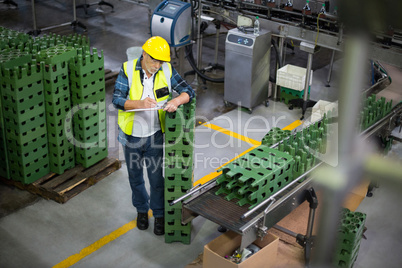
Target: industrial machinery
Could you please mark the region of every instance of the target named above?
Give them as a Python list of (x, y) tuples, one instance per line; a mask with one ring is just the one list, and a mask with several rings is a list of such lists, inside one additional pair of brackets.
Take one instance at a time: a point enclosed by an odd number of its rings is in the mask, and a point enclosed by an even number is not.
[[(220, 186), (217, 183), (217, 177), (202, 185), (198, 185), (188, 191), (188, 193), (173, 201), (170, 205), (172, 205), (182, 202), (182, 223), (184, 224), (189, 222), (197, 216), (201, 216), (241, 235), (242, 237), (240, 250), (246, 247), (258, 238), (264, 237), (269, 229), (273, 227), (296, 237), (298, 242), (305, 248), (305, 253), (306, 263), (308, 263), (314, 242), (314, 237), (312, 234), (315, 213), (318, 203), (314, 188), (314, 178), (310, 176), (310, 173), (319, 167), (324, 162), (318, 162), (315, 166), (295, 179), (290, 183), (253, 208), (248, 210), (248, 206), (240, 206), (236, 203), (237, 199), (228, 200), (216, 193)], [(306, 234), (297, 234), (276, 225), (281, 220), (305, 201), (309, 203), (310, 209)], [(360, 136), (363, 140), (371, 137), (382, 130), (392, 129), (401, 124), (402, 110), (402, 103), (396, 104), (386, 116), (362, 132)], [(278, 142), (270, 147), (275, 148), (282, 142)]]
[(269, 77), (270, 59), (271, 34), (267, 31), (261, 31), (257, 37), (252, 33), (245, 33), (236, 28), (228, 32), (225, 45), (225, 72), (224, 95), (224, 101), (237, 104), (250, 110), (268, 98), (268, 87)]
[(151, 36), (160, 36), (164, 38), (172, 47), (177, 47), (185, 45), (190, 43), (191, 37), (191, 5), (188, 3), (176, 0), (165, 0), (158, 5), (153, 14), (151, 20)]

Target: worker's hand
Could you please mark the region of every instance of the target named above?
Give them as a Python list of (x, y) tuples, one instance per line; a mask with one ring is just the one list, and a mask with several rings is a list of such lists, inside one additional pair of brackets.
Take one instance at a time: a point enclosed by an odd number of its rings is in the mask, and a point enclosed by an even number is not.
[(175, 99), (170, 100), (172, 101), (167, 102), (165, 108), (162, 110), (169, 112), (175, 112), (180, 104), (179, 99), (178, 101), (175, 97)]
[(157, 105), (157, 101), (148, 97), (141, 101), (142, 103), (142, 108), (152, 108), (156, 106)]

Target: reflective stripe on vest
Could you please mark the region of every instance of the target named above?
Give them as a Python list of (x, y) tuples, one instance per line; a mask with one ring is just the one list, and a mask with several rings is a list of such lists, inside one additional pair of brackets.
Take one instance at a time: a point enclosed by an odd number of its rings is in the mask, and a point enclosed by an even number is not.
[[(133, 70), (132, 77), (132, 83), (131, 87), (129, 91), (129, 100), (140, 100), (142, 96), (143, 92), (143, 87), (142, 82), (140, 78), (140, 71), (135, 69), (136, 64), (138, 59), (134, 59), (136, 60), (125, 62), (123, 65), (124, 71), (127, 77), (130, 77), (126, 70)], [(124, 133), (128, 135), (132, 135), (133, 125), (135, 114), (135, 112), (126, 112), (122, 110), (118, 110), (118, 124), (121, 129)], [(153, 88), (154, 96), (157, 102), (163, 101), (168, 99), (169, 95), (159, 98), (156, 97), (156, 90), (168, 86), (165, 75), (160, 69), (155, 75)], [(165, 130), (165, 114), (166, 112), (162, 110), (158, 110), (158, 116), (161, 127), (162, 132), (166, 131)], [(170, 74), (172, 74), (172, 66), (168, 63)], [(132, 68), (127, 68), (127, 64), (132, 64)]]

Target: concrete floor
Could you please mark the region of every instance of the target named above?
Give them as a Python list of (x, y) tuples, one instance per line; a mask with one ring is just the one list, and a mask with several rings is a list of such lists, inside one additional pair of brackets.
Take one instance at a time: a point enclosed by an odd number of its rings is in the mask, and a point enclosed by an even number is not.
[[(165, 244), (163, 238), (152, 234), (153, 220), (148, 231), (140, 231), (132, 225), (136, 215), (131, 203), (126, 167), (123, 162), (122, 168), (72, 199), (63, 205), (37, 197), (25, 192), (0, 184), (0, 267), (51, 267), (65, 260), (73, 260), (75, 267), (183, 267), (201, 253), (204, 245), (219, 235), (216, 224), (201, 217), (193, 220), (192, 245), (183, 245), (179, 243)], [(108, 0), (116, 6), (112, 14), (108, 8), (104, 8), (105, 13), (97, 13), (94, 5), (86, 16), (82, 9), (77, 11), (78, 20), (87, 25), (91, 46), (104, 50), (105, 68), (117, 72), (126, 58), (126, 48), (140, 45), (149, 37), (148, 16), (147, 8), (122, 1)], [(363, 240), (355, 267), (401, 267), (402, 259), (399, 253), (402, 247), (400, 240), (396, 239), (401, 232), (400, 222), (402, 215), (398, 213), (402, 190), (385, 183), (374, 191), (374, 196), (364, 200), (358, 210), (367, 213), (367, 240)], [(300, 118), (300, 109), (290, 111), (283, 103), (271, 101), (269, 108), (262, 105), (255, 108), (251, 115), (235, 107), (225, 107), (223, 101), (223, 84), (208, 83), (194, 87), (197, 93), (197, 123), (207, 121), (218, 126), (259, 141), (269, 129), (276, 126), (282, 128)], [(219, 133), (204, 126), (197, 126), (196, 131), (195, 170), (194, 181), (201, 179), (232, 158), (251, 147), (250, 143)], [(337, 87), (342, 65), (342, 60), (335, 63), (331, 87), (327, 88), (325, 84), (330, 53), (323, 49), (314, 56), (314, 83), (310, 98), (332, 101), (337, 99)], [(37, 1), (37, 23), (39, 28), (72, 20), (70, 1), (43, 1)], [(24, 32), (32, 30), (32, 23), (30, 1), (18, 0), (19, 10), (14, 10), (0, 4), (0, 26)], [(117, 137), (116, 119), (117, 111), (109, 105), (108, 117), (109, 152), (111, 156), (123, 160)], [(212, 35), (204, 39), (203, 58), (204, 66), (213, 61), (215, 39)], [(391, 67), (393, 80), (392, 98), (401, 98), (401, 70)], [(287, 63), (303, 66), (307, 63), (307, 56), (296, 49), (296, 54), (292, 55), (289, 49), (286, 59)], [(224, 64), (224, 47), (225, 35), (221, 34), (220, 41), (218, 63)], [(81, 251), (88, 247), (93, 249), (103, 245), (83, 259), (79, 259)], [(52, 32), (63, 34), (73, 33), (70, 27), (54, 28)], [(110, 104), (113, 86), (107, 87), (107, 100)], [(400, 156), (401, 146), (396, 146), (392, 155)], [(215, 29), (210, 25), (206, 33), (213, 34)], [(192, 83), (195, 76), (187, 76), (187, 82)], [(183, 70), (191, 70), (186, 61)], [(178, 59), (174, 59), (173, 64), (177, 68)], [(117, 230), (127, 233), (116, 235)], [(77, 33), (84, 33), (78, 28)], [(63, 263), (67, 268), (71, 265)], [(305, 116), (310, 115), (310, 109)]]

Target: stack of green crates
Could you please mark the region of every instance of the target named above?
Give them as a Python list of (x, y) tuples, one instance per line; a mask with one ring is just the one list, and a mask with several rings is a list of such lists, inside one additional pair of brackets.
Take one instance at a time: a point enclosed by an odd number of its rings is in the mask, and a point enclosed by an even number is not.
[(366, 214), (359, 212), (352, 212), (348, 209), (344, 208), (342, 211), (341, 222), (338, 235), (338, 241), (336, 250), (336, 254), (334, 260), (334, 265), (337, 267), (353, 267), (354, 262), (357, 258), (360, 246), (361, 239), (363, 235), (363, 232), (366, 219)]
[(84, 167), (88, 167), (98, 162), (108, 156), (107, 145), (106, 120), (105, 83), (104, 60), (103, 51), (99, 57), (97, 49), (93, 48), (92, 53), (87, 49), (78, 49), (78, 54), (76, 58), (72, 59), (69, 63), (71, 89), (73, 109), (73, 126), (75, 149), (76, 163), (82, 164)]
[(49, 161), (47, 137), (46, 119), (43, 86), (43, 76), (42, 67), (34, 62), (31, 64), (26, 64), (9, 69), (2, 68), (1, 72), (2, 100), (2, 109), (7, 149), (8, 155), (9, 174), (12, 179), (28, 184), (49, 173)]
[[(284, 87), (281, 87), (281, 91), (280, 94), (281, 100), (283, 100), (285, 104), (289, 104), (289, 101), (295, 99), (302, 99), (304, 95), (304, 89), (300, 91)], [(308, 100), (310, 97), (310, 87), (309, 85), (308, 96)]]
[(191, 102), (180, 106), (175, 113), (166, 113), (165, 130), (165, 243), (177, 242), (181, 242), (185, 244), (190, 244), (191, 240), (191, 223), (181, 224), (181, 218), (182, 210), (180, 204), (171, 207), (169, 203), (185, 194), (188, 190), (192, 188), (193, 180), (193, 163), (195, 116), (195, 98)]
[(50, 161), (50, 171), (59, 174), (63, 174), (65, 170), (75, 167), (75, 162), (74, 147), (73, 142), (71, 120), (69, 120), (69, 115), (71, 108), (71, 104), (69, 80), (68, 63), (77, 53), (75, 49), (61, 44), (42, 50), (38, 54), (38, 59), (44, 62), (44, 70), (43, 75), (45, 95), (46, 119), (47, 123)]
[(2, 106), (1, 95), (0, 98), (0, 172), (1, 176), (2, 176), (7, 179), (10, 179), (7, 154), (6, 138), (5, 133), (5, 127), (2, 112)]
[(89, 167), (107, 156), (104, 62), (103, 55), (99, 57), (95, 48), (92, 55), (89, 50), (89, 39), (82, 35), (76, 35), (62, 36), (54, 34), (46, 35), (34, 39), (26, 34), (0, 27), (0, 76), (1, 80), (0, 131), (0, 168), (1, 176), (26, 183), (30, 183), (51, 172), (61, 174), (73, 167), (78, 163), (85, 167)]

